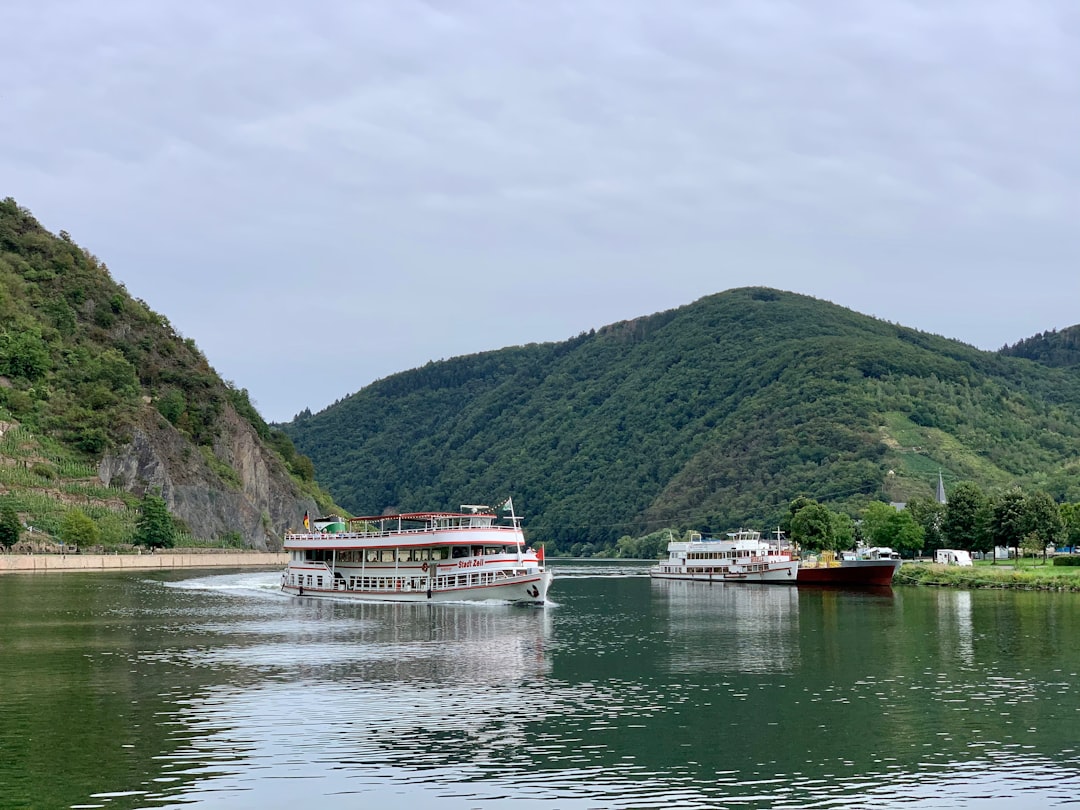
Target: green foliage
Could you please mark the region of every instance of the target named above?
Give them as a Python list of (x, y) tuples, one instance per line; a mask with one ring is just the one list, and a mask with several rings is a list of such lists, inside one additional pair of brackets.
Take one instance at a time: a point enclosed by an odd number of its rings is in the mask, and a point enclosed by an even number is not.
[(32, 383), (41, 379), (49, 368), (50, 360), (48, 346), (34, 326), (20, 328), (16, 333), (0, 332), (0, 375), (24, 379)]
[(1028, 523), (1028, 534), (1033, 535), (1041, 550), (1056, 544), (1064, 535), (1064, 523), (1060, 509), (1047, 492), (1037, 491), (1029, 493), (1025, 501)]
[(893, 506), (879, 501), (869, 503), (862, 513), (862, 535), (864, 544), (879, 547), (887, 546), (891, 547), (891, 543), (885, 539), (890, 533), (889, 525), (897, 511)]
[(1080, 546), (1080, 503), (1063, 503), (1059, 508), (1060, 513), (1063, 525), (1062, 530), (1062, 541), (1063, 545), (1073, 547)]
[(658, 559), (666, 556), (667, 549), (669, 542), (687, 539), (685, 535), (681, 536), (670, 529), (663, 529), (640, 537), (634, 538), (627, 535), (620, 538), (617, 542), (613, 553), (604, 556), (628, 559)]
[(923, 528), (917, 523), (914, 517), (908, 510), (895, 511), (887, 522), (881, 535), (879, 545), (891, 547), (902, 554), (906, 552), (914, 553), (922, 549), (925, 535)]
[(995, 545), (1020, 548), (1041, 554), (1046, 546), (1055, 544), (1064, 534), (1064, 524), (1061, 511), (1046, 492), (1026, 493), (1018, 487), (1014, 487), (997, 498), (993, 506), (991, 532)]
[(1067, 556), (1059, 555), (1054, 557), (1052, 563), (1054, 566), (1065, 567), (1080, 567), (1080, 555), (1069, 555)]
[(993, 544), (990, 530), (991, 508), (989, 501), (981, 488), (972, 482), (962, 482), (949, 493), (941, 525), (941, 534), (946, 547), (975, 551), (989, 551)]
[(855, 547), (855, 524), (851, 516), (843, 512), (831, 512), (833, 539), (833, 547), (838, 550)]
[(936, 550), (945, 547), (942, 540), (942, 525), (945, 509), (944, 505), (929, 497), (912, 498), (907, 502), (906, 510), (922, 531), (923, 535), (923, 551), (931, 554)]
[(243, 549), (247, 546), (242, 535), (238, 532), (232, 531), (222, 535), (220, 539), (220, 544), (222, 547), (229, 548)]
[(978, 565), (972, 567), (944, 566), (905, 563), (895, 574), (894, 585), (926, 585), (938, 587), (1038, 590), (1080, 592), (1080, 575), (1070, 570), (1056, 571), (1050, 566), (1044, 566), (1037, 570), (1024, 570)]
[(101, 532), (95, 521), (80, 509), (75, 508), (68, 511), (61, 522), (59, 535), (62, 541), (69, 545), (83, 547), (94, 545), (100, 542)]
[(177, 536), (177, 529), (167, 509), (165, 501), (158, 495), (147, 493), (142, 500), (133, 540), (136, 544), (152, 548), (170, 548), (174, 546)]
[(1053, 330), (1039, 334), (1002, 349), (1002, 354), (1027, 358), (1051, 367), (1080, 368), (1080, 324), (1060, 331)]
[(158, 411), (174, 426), (178, 425), (181, 417), (184, 413), (186, 408), (186, 403), (183, 394), (178, 390), (174, 389), (158, 399), (157, 404)]
[(799, 509), (791, 518), (791, 540), (802, 548), (810, 551), (829, 550), (836, 550), (833, 516), (829, 509), (818, 502), (812, 502)]
[(1039, 536), (1036, 532), (1030, 532), (1021, 539), (1020, 547), (1024, 554), (1034, 557), (1039, 556), (1045, 556), (1045, 545)]
[(19, 541), (22, 530), (22, 524), (14, 507), (9, 503), (4, 503), (0, 508), (0, 546), (5, 546), (10, 547)]
[(57, 475), (57, 471), (49, 464), (40, 462), (36, 462), (31, 466), (30, 471), (31, 473), (49, 481), (56, 479)]

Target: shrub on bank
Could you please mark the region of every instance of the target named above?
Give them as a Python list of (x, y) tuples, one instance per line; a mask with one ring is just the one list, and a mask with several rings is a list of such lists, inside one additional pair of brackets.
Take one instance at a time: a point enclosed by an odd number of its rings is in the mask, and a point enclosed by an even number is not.
[(1060, 555), (1053, 558), (1053, 566), (1059, 567), (1063, 566), (1068, 567), (1080, 567), (1080, 555), (1068, 555), (1064, 556)]
[(1030, 569), (1019, 570), (1003, 567), (996, 568), (979, 566), (968, 567), (905, 563), (896, 573), (893, 584), (942, 587), (1069, 591), (1080, 592), (1080, 571), (1054, 571), (1052, 567), (1046, 567), (1037, 571)]

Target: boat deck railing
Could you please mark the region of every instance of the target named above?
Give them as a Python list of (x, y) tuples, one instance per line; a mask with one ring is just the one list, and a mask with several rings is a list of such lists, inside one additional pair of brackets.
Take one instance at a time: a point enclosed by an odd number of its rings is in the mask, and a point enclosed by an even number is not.
[(521, 533), (520, 527), (508, 526), (447, 526), (435, 528), (399, 528), (370, 531), (318, 532), (287, 532), (283, 537), (288, 541), (309, 541), (318, 542), (348, 540), (365, 540), (403, 536), (430, 535), (436, 532), (440, 534), (447, 532), (475, 532), (479, 530), (487, 531), (494, 530)]

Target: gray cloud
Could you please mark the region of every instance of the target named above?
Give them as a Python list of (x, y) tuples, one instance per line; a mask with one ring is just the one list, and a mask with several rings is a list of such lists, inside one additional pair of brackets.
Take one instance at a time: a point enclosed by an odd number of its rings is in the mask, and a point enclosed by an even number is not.
[(1077, 324), (1080, 191), (1080, 8), (1065, 0), (977, 2), (823, 1), (548, 2), (371, 0), (365, 3), (43, 2), (0, 8), (0, 194), (15, 196), (53, 230), (64, 229), (108, 263), (115, 277), (198, 342), (221, 373), (248, 389), (268, 419), (286, 419), (305, 406), (317, 409), (379, 377), (435, 359), (537, 340), (560, 340), (591, 327), (680, 305), (730, 287), (761, 283), (814, 295), (875, 315), (992, 349), (1042, 330)]

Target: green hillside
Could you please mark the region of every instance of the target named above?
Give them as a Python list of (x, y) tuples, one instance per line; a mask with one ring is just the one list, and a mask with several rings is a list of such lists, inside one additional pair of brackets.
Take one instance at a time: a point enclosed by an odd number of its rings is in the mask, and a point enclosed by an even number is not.
[(990, 490), (1016, 483), (1043, 488), (1059, 499), (1080, 499), (1076, 458), (1080, 443), (1080, 374), (994, 353), (871, 318), (820, 300), (770, 289), (744, 288), (708, 297), (685, 307), (605, 327), (565, 342), (511, 348), (434, 363), (381, 380), (315, 415), (306, 412), (284, 427), (300, 451), (312, 457), (320, 481), (346, 509), (370, 515), (388, 508), (449, 508), (512, 494), (534, 537), (564, 549), (674, 525), (716, 531), (741, 525), (776, 526), (793, 497), (805, 495), (853, 512), (871, 500), (899, 500), (932, 495), (939, 470), (948, 484), (969, 479)]

